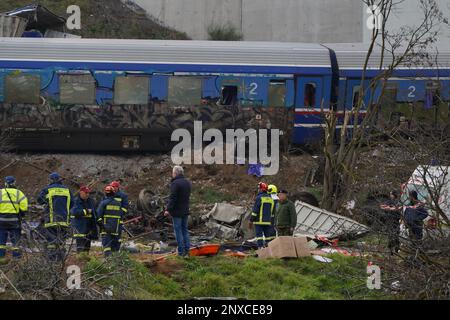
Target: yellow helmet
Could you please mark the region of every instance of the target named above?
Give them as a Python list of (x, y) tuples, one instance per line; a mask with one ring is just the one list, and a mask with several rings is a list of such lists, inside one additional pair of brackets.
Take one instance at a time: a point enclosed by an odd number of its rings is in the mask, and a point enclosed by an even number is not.
[(274, 185), (272, 184), (268, 186), (268, 193), (271, 194), (277, 194), (278, 192), (278, 188)]

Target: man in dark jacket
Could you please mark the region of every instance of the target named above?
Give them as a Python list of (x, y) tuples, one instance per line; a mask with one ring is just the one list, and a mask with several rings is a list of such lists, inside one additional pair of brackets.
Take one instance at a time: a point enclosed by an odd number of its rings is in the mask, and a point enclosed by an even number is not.
[(428, 216), (428, 212), (425, 207), (425, 203), (419, 201), (417, 192), (414, 190), (409, 192), (409, 205), (405, 207), (405, 213), (404, 211), (405, 220), (408, 230), (410, 239), (414, 242), (418, 244), (420, 243), (423, 237), (423, 222)]
[(399, 198), (398, 193), (394, 190), (390, 192), (390, 199), (379, 207), (384, 210), (385, 214), (384, 218), (386, 230), (388, 237), (388, 247), (390, 251), (391, 255), (399, 252), (400, 248), (400, 242), (399, 238), (400, 232), (400, 222), (402, 214), (402, 207)]
[(292, 236), (297, 223), (297, 215), (294, 203), (287, 198), (288, 194), (287, 190), (281, 190), (278, 195), (279, 200), (278, 205), (276, 212), (276, 227), (278, 236)]
[(63, 261), (65, 254), (65, 240), (67, 237), (70, 224), (70, 209), (72, 206), (72, 195), (70, 189), (62, 184), (62, 179), (58, 173), (54, 172), (49, 175), (50, 184), (41, 191), (36, 202), (45, 206), (45, 211), (44, 224), (47, 243), (47, 248), (50, 259)]
[(88, 187), (84, 186), (79, 189), (79, 195), (75, 198), (73, 206), (71, 210), (71, 222), (73, 230), (73, 237), (76, 241), (77, 252), (90, 252), (91, 241), (98, 238), (96, 222), (96, 209), (94, 200), (90, 196), (91, 191)]
[(184, 169), (180, 166), (174, 166), (172, 173), (172, 178), (170, 188), (170, 195), (165, 216), (171, 216), (173, 221), (173, 226), (178, 246), (178, 254), (181, 256), (189, 256), (190, 248), (190, 240), (188, 228), (189, 206), (189, 202), (191, 190), (191, 184), (184, 176)]

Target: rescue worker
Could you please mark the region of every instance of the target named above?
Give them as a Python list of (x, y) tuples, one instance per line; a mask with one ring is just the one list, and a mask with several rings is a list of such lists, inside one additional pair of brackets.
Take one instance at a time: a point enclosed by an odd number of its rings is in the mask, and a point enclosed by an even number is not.
[(258, 192), (252, 212), (250, 219), (250, 226), (255, 228), (255, 234), (257, 241), (258, 248), (262, 248), (275, 238), (275, 231), (272, 223), (273, 219), (274, 211), (274, 201), (268, 193), (268, 185), (262, 182), (258, 184)]
[(74, 204), (70, 212), (71, 214), (71, 222), (73, 230), (73, 237), (76, 241), (77, 252), (90, 252), (91, 240), (98, 239), (96, 219), (96, 209), (94, 200), (90, 197), (91, 189), (85, 186), (81, 186), (78, 196), (74, 200)]
[(389, 196), (390, 200), (379, 206), (385, 213), (385, 220), (386, 230), (388, 237), (388, 247), (392, 256), (400, 251), (400, 242), (399, 238), (400, 230), (400, 222), (402, 214), (402, 209), (401, 205), (397, 191), (391, 191)]
[(270, 185), (268, 185), (268, 193), (272, 198), (274, 200), (275, 206), (275, 210), (276, 208), (279, 200), (278, 193), (278, 187), (272, 184)]
[(57, 172), (53, 172), (49, 176), (50, 183), (40, 193), (37, 199), (38, 203), (45, 206), (45, 216), (43, 220), (45, 231), (45, 235), (47, 242), (47, 247), (49, 258), (53, 260), (63, 261), (65, 254), (65, 241), (68, 235), (70, 224), (70, 209), (72, 206), (72, 194), (67, 186), (63, 185), (61, 176)]
[(274, 201), (274, 212), (272, 222), (272, 224), (275, 228), (275, 215), (278, 205), (279, 200), (278, 193), (278, 189), (275, 185), (271, 184), (269, 185), (268, 186), (268, 193)]
[(120, 251), (120, 240), (122, 229), (122, 221), (124, 213), (121, 207), (120, 199), (115, 194), (114, 189), (111, 185), (107, 185), (104, 190), (106, 198), (99, 204), (97, 211), (97, 222), (100, 226), (101, 230), (103, 250), (105, 258), (109, 256), (114, 252)]
[(278, 207), (276, 211), (276, 228), (278, 236), (293, 236), (294, 230), (297, 224), (297, 215), (294, 203), (288, 199), (288, 192), (285, 190), (281, 190), (278, 195), (279, 199)]
[(417, 192), (413, 190), (409, 192), (409, 205), (405, 207), (405, 211), (404, 213), (406, 225), (408, 229), (410, 238), (413, 242), (420, 243), (423, 237), (423, 222), (428, 216), (428, 212), (425, 207), (425, 203), (419, 201)]
[(12, 176), (5, 177), (5, 187), (0, 190), (0, 259), (6, 256), (6, 244), (9, 236), (9, 238), (12, 244), (12, 249), (11, 247), (13, 257), (20, 258), (21, 254), (19, 249), (17, 246), (21, 236), (21, 221), (28, 209), (28, 200), (22, 191), (16, 188), (16, 179)]
[(112, 186), (114, 188), (115, 196), (115, 197), (120, 198), (121, 204), (122, 209), (124, 213), (124, 215), (127, 215), (129, 206), (128, 195), (124, 193), (124, 192), (120, 190), (121, 186), (119, 181), (114, 181), (109, 185)]

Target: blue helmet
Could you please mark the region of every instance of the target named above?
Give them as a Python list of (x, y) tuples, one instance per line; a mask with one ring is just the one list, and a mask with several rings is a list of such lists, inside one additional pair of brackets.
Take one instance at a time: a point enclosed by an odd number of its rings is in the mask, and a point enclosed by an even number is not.
[(54, 172), (49, 175), (49, 179), (54, 182), (58, 182), (61, 181), (61, 177), (60, 176), (57, 172)]
[(6, 177), (5, 178), (5, 182), (7, 185), (11, 185), (15, 183), (16, 182), (16, 178), (12, 176), (8, 176)]

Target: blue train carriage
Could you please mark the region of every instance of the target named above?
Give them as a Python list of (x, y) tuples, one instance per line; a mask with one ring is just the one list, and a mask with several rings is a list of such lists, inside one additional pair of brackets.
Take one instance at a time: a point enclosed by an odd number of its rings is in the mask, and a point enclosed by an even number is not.
[[(412, 129), (414, 124), (449, 125), (450, 79), (450, 45), (441, 45), (437, 47), (431, 46), (423, 56), (417, 57), (399, 65), (385, 85), (385, 93), (381, 96), (381, 88), (383, 84), (379, 82), (374, 93), (373, 102), (380, 102), (381, 109), (376, 120), (379, 127), (384, 128), (403, 125)], [(362, 76), (362, 71), (368, 50), (368, 44), (324, 44), (331, 49), (335, 56), (339, 71), (338, 101), (337, 105), (338, 113), (342, 115), (353, 108), (358, 99)], [(381, 59), (381, 49), (376, 47), (368, 63), (364, 88), (368, 88), (373, 78), (379, 74), (379, 66)], [(370, 104), (370, 89), (365, 92), (364, 101), (365, 106)], [(391, 64), (390, 55), (385, 55), (385, 68)], [(362, 117), (366, 114), (364, 108), (359, 116)]]
[[(10, 132), (16, 147), (23, 150), (74, 151), (152, 151), (169, 150), (171, 132), (177, 128), (192, 128), (194, 120), (203, 120), (203, 129), (216, 128), (224, 130), (230, 128), (279, 128), (297, 144), (314, 135), (308, 134), (310, 115), (301, 113), (305, 106), (302, 101), (309, 101), (308, 109), (318, 109), (322, 100), (328, 108), (331, 74), (328, 51), (321, 46), (312, 44), (245, 42), (175, 41), (121, 40), (0, 38), (0, 120), (2, 130)], [(307, 124), (303, 128), (297, 124)]]

